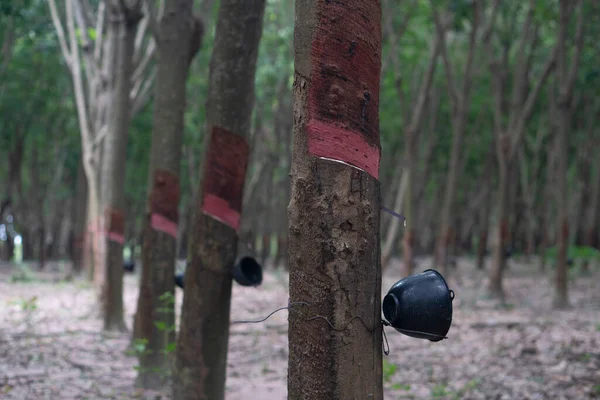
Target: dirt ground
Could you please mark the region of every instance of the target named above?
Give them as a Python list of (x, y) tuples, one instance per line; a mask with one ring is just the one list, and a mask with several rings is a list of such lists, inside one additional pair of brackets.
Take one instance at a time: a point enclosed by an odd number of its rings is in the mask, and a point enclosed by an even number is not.
[[(551, 310), (551, 273), (540, 274), (533, 265), (511, 263), (505, 282), (508, 303), (503, 307), (483, 296), (486, 279), (484, 273), (476, 273), (471, 262), (462, 259), (459, 268), (448, 281), (455, 294), (453, 323), (447, 339), (437, 343), (406, 337), (386, 327), (391, 353), (384, 357), (385, 399), (579, 399), (600, 398), (600, 273), (597, 269), (593, 276), (579, 277), (570, 282), (571, 311)], [(16, 266), (0, 264), (0, 399), (14, 400), (73, 399), (170, 399), (166, 394), (134, 389), (136, 358), (126, 351), (130, 343), (129, 334), (102, 334), (100, 321), (94, 309), (94, 290), (84, 281), (68, 282), (60, 281), (61, 272), (22, 274)], [(286, 398), (287, 340), (287, 311), (281, 311), (262, 324), (232, 325), (228, 365), (227, 400), (277, 400)], [(262, 318), (274, 309), (287, 305), (287, 275), (268, 271), (260, 288), (248, 288), (233, 285), (232, 320)], [(127, 321), (130, 328), (137, 298), (138, 275), (126, 275), (125, 280), (125, 298)], [(383, 293), (395, 282), (392, 272), (400, 267), (397, 263), (384, 278)], [(181, 304), (182, 293), (177, 289), (177, 303)], [(419, 264), (424, 269), (431, 263), (425, 260)]]

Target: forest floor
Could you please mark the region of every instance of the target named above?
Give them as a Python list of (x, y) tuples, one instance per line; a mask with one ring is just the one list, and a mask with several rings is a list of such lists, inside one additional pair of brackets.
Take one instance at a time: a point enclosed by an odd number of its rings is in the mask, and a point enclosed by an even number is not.
[[(570, 283), (571, 311), (552, 311), (552, 272), (539, 273), (536, 265), (511, 262), (505, 278), (506, 304), (501, 305), (484, 297), (486, 273), (476, 272), (471, 261), (461, 260), (460, 266), (447, 281), (455, 292), (453, 324), (446, 340), (436, 343), (410, 338), (386, 328), (391, 353), (384, 357), (385, 399), (600, 399), (600, 271), (586, 277), (575, 277)], [(136, 358), (129, 352), (130, 334), (100, 334), (101, 322), (94, 308), (94, 289), (84, 281), (67, 282), (60, 280), (61, 271), (51, 272), (52, 264), (42, 273), (32, 273), (14, 265), (0, 264), (0, 399), (14, 400), (73, 399), (169, 399), (169, 395), (134, 389)], [(232, 325), (228, 361), (227, 400), (277, 400), (286, 398), (287, 340), (287, 311), (281, 311), (262, 324)], [(278, 271), (266, 273), (261, 288), (247, 288), (233, 284), (232, 320), (262, 318), (275, 309), (288, 304), (287, 275)], [(138, 292), (138, 275), (125, 275), (126, 320), (130, 329)], [(383, 293), (396, 281), (392, 275), (400, 266), (396, 262), (384, 277)], [(177, 290), (177, 304), (181, 304), (182, 292)], [(425, 260), (419, 264), (425, 269), (431, 261)]]

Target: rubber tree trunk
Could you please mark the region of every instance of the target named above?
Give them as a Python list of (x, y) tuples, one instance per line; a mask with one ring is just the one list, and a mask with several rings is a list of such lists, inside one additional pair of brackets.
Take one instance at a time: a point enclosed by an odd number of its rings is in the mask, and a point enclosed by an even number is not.
[(476, 263), (477, 269), (483, 269), (484, 267), (488, 240), (489, 222), (490, 217), (492, 192), (491, 188), (485, 188), (486, 192), (484, 202), (479, 215), (478, 228), (478, 235), (479, 237), (477, 250)]
[(265, 0), (223, 0), (220, 4), (213, 51), (210, 65), (208, 94), (206, 104), (207, 124), (209, 135), (205, 140), (204, 164), (197, 199), (197, 208), (192, 231), (189, 261), (186, 271), (180, 330), (177, 344), (173, 388), (173, 400), (203, 399), (224, 400), (231, 300), (232, 270), (235, 261), (244, 185), (249, 150), (247, 142), (250, 132), (252, 111), (254, 103), (254, 82), (259, 43), (261, 37)]
[(553, 306), (560, 309), (569, 307), (568, 295), (568, 278), (567, 255), (569, 240), (569, 220), (567, 192), (567, 136), (570, 129), (570, 114), (569, 105), (564, 102), (559, 100), (557, 103), (558, 116), (557, 137), (557, 185), (556, 190), (558, 211), (556, 229), (557, 227), (557, 253), (555, 283), (555, 293), (553, 302)]
[(124, 208), (125, 204), (124, 191), (127, 143), (130, 119), (130, 100), (132, 61), (137, 24), (142, 16), (139, 10), (133, 10), (123, 7), (113, 8), (111, 18), (115, 18), (112, 29), (116, 29), (118, 35), (115, 88), (113, 95), (111, 112), (112, 114), (107, 135), (105, 139), (102, 178), (104, 217), (104, 240), (103, 247), (107, 251), (101, 252), (102, 258), (99, 267), (104, 269), (101, 291), (102, 312), (104, 321), (104, 329), (109, 331), (114, 330), (122, 331), (126, 330), (123, 313), (123, 252), (125, 219)]
[(495, 228), (495, 232), (492, 263), (489, 273), (489, 284), (488, 291), (490, 295), (503, 301), (504, 299), (504, 293), (502, 283), (502, 279), (506, 260), (504, 254), (504, 249), (508, 240), (509, 231), (508, 212), (509, 182), (508, 183), (509, 169), (505, 156), (499, 155), (498, 171), (499, 179), (497, 197), (497, 223)]
[[(557, 32), (557, 81), (558, 85), (557, 108), (557, 171), (558, 175), (557, 182), (557, 203), (558, 209), (557, 222), (557, 245), (558, 249), (555, 282), (555, 294), (553, 304), (555, 308), (562, 309), (569, 307), (568, 292), (567, 256), (569, 240), (569, 221), (567, 183), (568, 161), (568, 136), (571, 129), (573, 92), (583, 45), (583, 25), (584, 13), (582, 0), (575, 1), (559, 0), (559, 24)], [(576, 24), (574, 45), (575, 49), (571, 57), (568, 57), (567, 41), (568, 29), (572, 13), (575, 16)]]
[[(294, 49), (295, 57), (293, 154), (291, 172), (292, 186), (291, 199), (288, 209), (289, 221), (290, 303), (300, 302), (289, 315), (288, 399), (334, 400), (357, 399), (382, 399), (381, 271), (380, 266), (380, 189), (378, 179), (380, 151), (378, 109), (381, 54), (381, 8), (378, 0), (350, 0), (342, 3), (323, 0), (304, 0), (295, 2), (295, 18)], [(356, 168), (329, 159), (342, 161)]]
[[(174, 296), (174, 280), (177, 240), (178, 209), (180, 197), (180, 188), (179, 184), (186, 99), (186, 80), (191, 60), (198, 50), (203, 32), (203, 24), (192, 16), (193, 0), (168, 0), (165, 4), (164, 16), (160, 23), (158, 43), (158, 60), (154, 102), (152, 140), (149, 175), (149, 193), (144, 224), (141, 284), (135, 323), (139, 331), (135, 333), (138, 338), (146, 340), (146, 350), (140, 355), (137, 385), (149, 389), (156, 389), (165, 386), (165, 371), (169, 371), (169, 358), (170, 340), (174, 338), (175, 321)], [(193, 49), (192, 43), (197, 44)]]

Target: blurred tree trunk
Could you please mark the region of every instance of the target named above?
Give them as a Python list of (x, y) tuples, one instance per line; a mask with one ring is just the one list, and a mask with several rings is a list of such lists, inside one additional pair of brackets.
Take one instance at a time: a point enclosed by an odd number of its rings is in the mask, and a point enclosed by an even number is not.
[[(497, 212), (497, 221), (494, 237), (495, 244), (493, 254), (493, 262), (489, 272), (489, 282), (488, 291), (491, 296), (504, 300), (502, 281), (506, 261), (505, 250), (510, 231), (510, 217), (509, 213), (510, 197), (510, 186), (516, 150), (521, 144), (526, 125), (530, 119), (541, 88), (547, 79), (554, 65), (555, 53), (550, 54), (534, 82), (530, 82), (531, 59), (536, 52), (538, 27), (534, 19), (535, 0), (529, 0), (524, 21), (520, 31), (522, 35), (515, 41), (505, 40), (499, 55), (496, 55), (494, 41), (486, 40), (486, 46), (489, 68), (492, 75), (494, 126), (494, 132), (498, 165)], [(509, 53), (513, 50), (517, 56), (511, 71)], [(508, 76), (512, 76), (512, 86), (508, 92), (509, 83)], [(494, 0), (494, 8), (501, 2)], [(521, 12), (516, 7), (514, 12)], [(514, 48), (515, 43), (519, 44)]]
[(484, 186), (484, 192), (482, 202), (482, 206), (478, 215), (477, 229), (478, 243), (476, 253), (476, 267), (480, 270), (484, 269), (485, 261), (488, 251), (489, 228), (492, 209), (493, 181), (494, 164), (495, 159), (494, 155), (495, 151), (495, 143), (492, 141), (491, 145), (488, 151), (481, 178)]
[[(401, 76), (399, 39), (405, 30), (411, 14), (406, 15), (402, 27), (398, 30), (393, 26), (392, 13), (386, 13), (385, 24), (386, 35), (390, 37), (392, 63), (395, 79), (396, 90), (400, 102), (403, 106), (404, 136), (404, 167), (401, 179), (406, 181), (405, 185), (400, 184), (398, 190), (404, 192), (402, 203), (397, 197), (394, 206), (404, 204), (403, 215), (406, 219), (406, 227), (403, 237), (403, 267), (402, 276), (407, 276), (412, 273), (414, 266), (414, 248), (417, 236), (417, 230), (415, 194), (417, 190), (416, 173), (416, 165), (418, 160), (415, 155), (418, 138), (437, 64), (437, 60), (440, 50), (440, 43), (438, 35), (434, 35), (431, 44), (429, 58), (417, 94), (413, 103), (407, 103), (405, 97), (405, 83)], [(385, 269), (390, 259), (393, 246), (389, 241), (394, 241), (398, 230), (399, 220), (391, 222), (384, 245), (383, 264)]]
[(221, 0), (209, 75), (209, 86), (206, 104), (208, 135), (204, 143), (203, 171), (200, 175), (203, 182), (198, 188), (197, 206), (192, 233), (189, 262), (186, 271), (180, 330), (177, 344), (173, 386), (173, 400), (203, 399), (222, 400), (225, 395), (225, 386), (231, 298), (232, 270), (236, 257), (239, 224), (248, 156), (248, 138), (250, 134), (252, 109), (254, 105), (254, 83), (259, 43), (261, 37), (265, 0)]
[(168, 348), (175, 328), (174, 283), (177, 237), (178, 210), (180, 193), (179, 182), (186, 101), (186, 82), (190, 63), (200, 47), (203, 33), (203, 23), (192, 16), (193, 0), (167, 0), (156, 39), (158, 46), (158, 67), (155, 87), (152, 141), (149, 176), (151, 180), (144, 224), (144, 237), (142, 255), (142, 270), (140, 294), (138, 299), (137, 324), (139, 331), (135, 337), (147, 340), (146, 351), (139, 356), (140, 366), (136, 384), (149, 389), (161, 388), (165, 383), (163, 371), (169, 369)]
[[(291, 168), (292, 194), (289, 207), (290, 303), (307, 302), (289, 314), (288, 399), (334, 400), (367, 398), (382, 399), (381, 283), (379, 226), (380, 216), (380, 192), (378, 179), (380, 152), (379, 129), (379, 88), (381, 57), (380, 1), (353, 0), (342, 3), (323, 0), (296, 1), (295, 15), (294, 148)], [(345, 161), (358, 167), (354, 168), (326, 158)], [(327, 319), (333, 326), (320, 319), (315, 319), (316, 315)], [(358, 146), (360, 155), (366, 157), (353, 157)]]
[[(586, 149), (587, 166), (589, 174), (588, 179), (582, 182), (588, 190), (588, 199), (585, 210), (582, 210), (583, 218), (581, 227), (582, 245), (586, 246), (599, 248), (598, 237), (598, 220), (600, 212), (600, 157), (597, 157), (595, 151), (600, 145), (600, 138), (596, 126), (598, 119), (600, 108), (600, 101), (597, 100), (593, 101), (590, 99), (591, 106), (587, 109), (586, 136), (591, 138), (591, 144)], [(589, 273), (589, 261), (585, 260), (582, 265), (582, 273)]]
[(535, 209), (535, 204), (541, 199), (540, 189), (543, 189), (542, 180), (538, 178), (542, 175), (544, 165), (543, 161), (544, 141), (549, 132), (549, 126), (545, 118), (540, 118), (535, 139), (529, 140), (525, 138), (526, 144), (530, 147), (533, 154), (531, 160), (526, 160), (525, 148), (521, 147), (517, 152), (517, 160), (519, 164), (520, 178), (520, 184), (522, 189), (524, 208), (524, 213), (526, 222), (525, 227), (525, 254), (528, 260), (532, 255), (536, 253), (536, 233), (539, 229)]
[(69, 259), (71, 255), (70, 248), (70, 242), (71, 234), (73, 230), (73, 213), (70, 211), (73, 210), (75, 199), (74, 197), (69, 197), (64, 203), (63, 209), (64, 209), (63, 215), (64, 215), (60, 222), (59, 226), (60, 226), (57, 237), (58, 248), (57, 249), (57, 256), (62, 260)]
[[(556, 138), (554, 134), (555, 128), (554, 123), (550, 123), (549, 130), (551, 139), (546, 148), (547, 157), (546, 158), (546, 173), (543, 192), (543, 197), (547, 199), (555, 197), (555, 180), (556, 160), (556, 150)], [(546, 250), (551, 243), (550, 236), (551, 229), (550, 216), (552, 213), (551, 202), (545, 201), (539, 211), (539, 223), (541, 235), (541, 242), (539, 247), (540, 259), (540, 271), (544, 271), (546, 266)], [(549, 96), (550, 110), (550, 115), (557, 115), (551, 111), (554, 111), (554, 96)], [(550, 91), (554, 94), (554, 89)]]
[[(446, 20), (442, 22), (434, 9), (434, 17), (436, 24), (436, 34), (440, 44), (446, 77), (446, 81), (452, 111), (451, 118), (453, 136), (449, 163), (441, 215), (440, 233), (434, 258), (445, 274), (449, 272), (447, 266), (449, 240), (456, 232), (452, 228), (451, 223), (454, 218), (453, 211), (455, 207), (458, 178), (461, 173), (460, 162), (463, 145), (463, 139), (467, 126), (469, 110), (473, 65), (477, 43), (477, 35), (479, 27), (479, 19), (480, 15), (478, 2), (474, 2), (472, 7), (473, 17), (469, 39), (469, 47), (461, 87), (457, 87), (460, 83), (455, 79), (455, 72), (448, 54), (445, 35)], [(490, 34), (492, 24), (488, 24), (484, 32), (484, 38)]]
[[(557, 223), (557, 242), (558, 251), (555, 281), (555, 294), (553, 306), (560, 309), (569, 307), (567, 284), (567, 256), (569, 236), (569, 223), (567, 183), (568, 153), (568, 136), (571, 130), (573, 109), (572, 107), (574, 87), (583, 45), (583, 20), (584, 16), (582, 0), (569, 1), (565, 0), (559, 0), (559, 10), (560, 8), (557, 42), (557, 82), (558, 92), (556, 100), (557, 112), (557, 173), (558, 177), (557, 186), (557, 204), (558, 208)], [(576, 20), (574, 48), (574, 54), (569, 58), (567, 46), (568, 29), (572, 13), (576, 13)]]
[(102, 206), (104, 210), (104, 230), (103, 247), (107, 250), (101, 253), (102, 257), (100, 267), (104, 269), (101, 290), (101, 297), (105, 330), (126, 330), (123, 315), (123, 251), (125, 228), (125, 211), (124, 184), (126, 164), (126, 152), (131, 110), (130, 96), (134, 47), (137, 26), (142, 17), (141, 10), (141, 3), (137, 2), (131, 9), (123, 2), (120, 7), (112, 7), (109, 11), (109, 28), (117, 37), (115, 67), (115, 87), (112, 93), (111, 115), (105, 140), (102, 170)]

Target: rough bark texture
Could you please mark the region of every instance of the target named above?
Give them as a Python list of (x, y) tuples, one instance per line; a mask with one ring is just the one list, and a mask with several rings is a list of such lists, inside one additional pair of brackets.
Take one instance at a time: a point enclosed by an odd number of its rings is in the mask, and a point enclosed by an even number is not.
[[(190, 53), (195, 54), (199, 48), (200, 42), (194, 32), (195, 20), (192, 15), (193, 0), (167, 0), (163, 17), (160, 22), (160, 37), (158, 43), (158, 63), (154, 101), (153, 126), (149, 176), (150, 180), (143, 241), (141, 287), (138, 302), (136, 338), (147, 339), (146, 351), (141, 355), (137, 384), (145, 388), (160, 388), (165, 384), (163, 371), (170, 369), (167, 350), (175, 326), (174, 313), (174, 280), (177, 239), (178, 208), (180, 195), (179, 180), (186, 99), (186, 81), (190, 60)], [(192, 49), (193, 42), (198, 44)]]
[[(381, 12), (379, 0), (354, 0), (343, 3), (324, 0), (296, 0), (294, 108), (294, 131), (292, 169), (292, 194), (288, 210), (289, 222), (290, 302), (306, 302), (289, 313), (288, 399), (332, 400), (339, 399), (382, 399), (382, 348), (380, 299), (381, 287), (379, 226), (380, 192), (378, 179), (379, 135), (378, 107), (381, 54)], [(336, 150), (348, 145), (351, 153), (365, 142), (377, 158), (377, 169), (360, 170), (344, 164), (316, 157), (311, 141), (316, 137), (325, 141), (338, 139)], [(346, 140), (339, 140), (342, 131)]]
[[(209, 88), (206, 106), (207, 124), (210, 134), (205, 141), (204, 172), (200, 175), (204, 182), (200, 186), (192, 234), (189, 261), (186, 272), (180, 331), (177, 344), (173, 389), (173, 399), (178, 400), (200, 399), (219, 400), (224, 399), (229, 328), (229, 318), (231, 298), (232, 270), (236, 255), (239, 218), (243, 196), (243, 187), (247, 158), (247, 140), (249, 136), (254, 98), (254, 82), (259, 43), (261, 35), (265, 0), (222, 0), (220, 6), (209, 76)], [(221, 214), (219, 221), (209, 214), (215, 215), (218, 210), (229, 210)]]
[(130, 100), (132, 61), (136, 28), (141, 16), (140, 11), (136, 9), (131, 10), (124, 7), (112, 7), (110, 13), (118, 33), (118, 45), (116, 65), (116, 76), (115, 87), (108, 132), (105, 141), (102, 177), (103, 199), (103, 206), (105, 211), (104, 230), (105, 234), (104, 244), (106, 252), (101, 254), (103, 258), (100, 267), (105, 270), (101, 288), (102, 292), (101, 296), (105, 330), (126, 330), (123, 314), (123, 242), (115, 239), (115, 235), (124, 235), (124, 187), (127, 139), (129, 131), (130, 113)]

